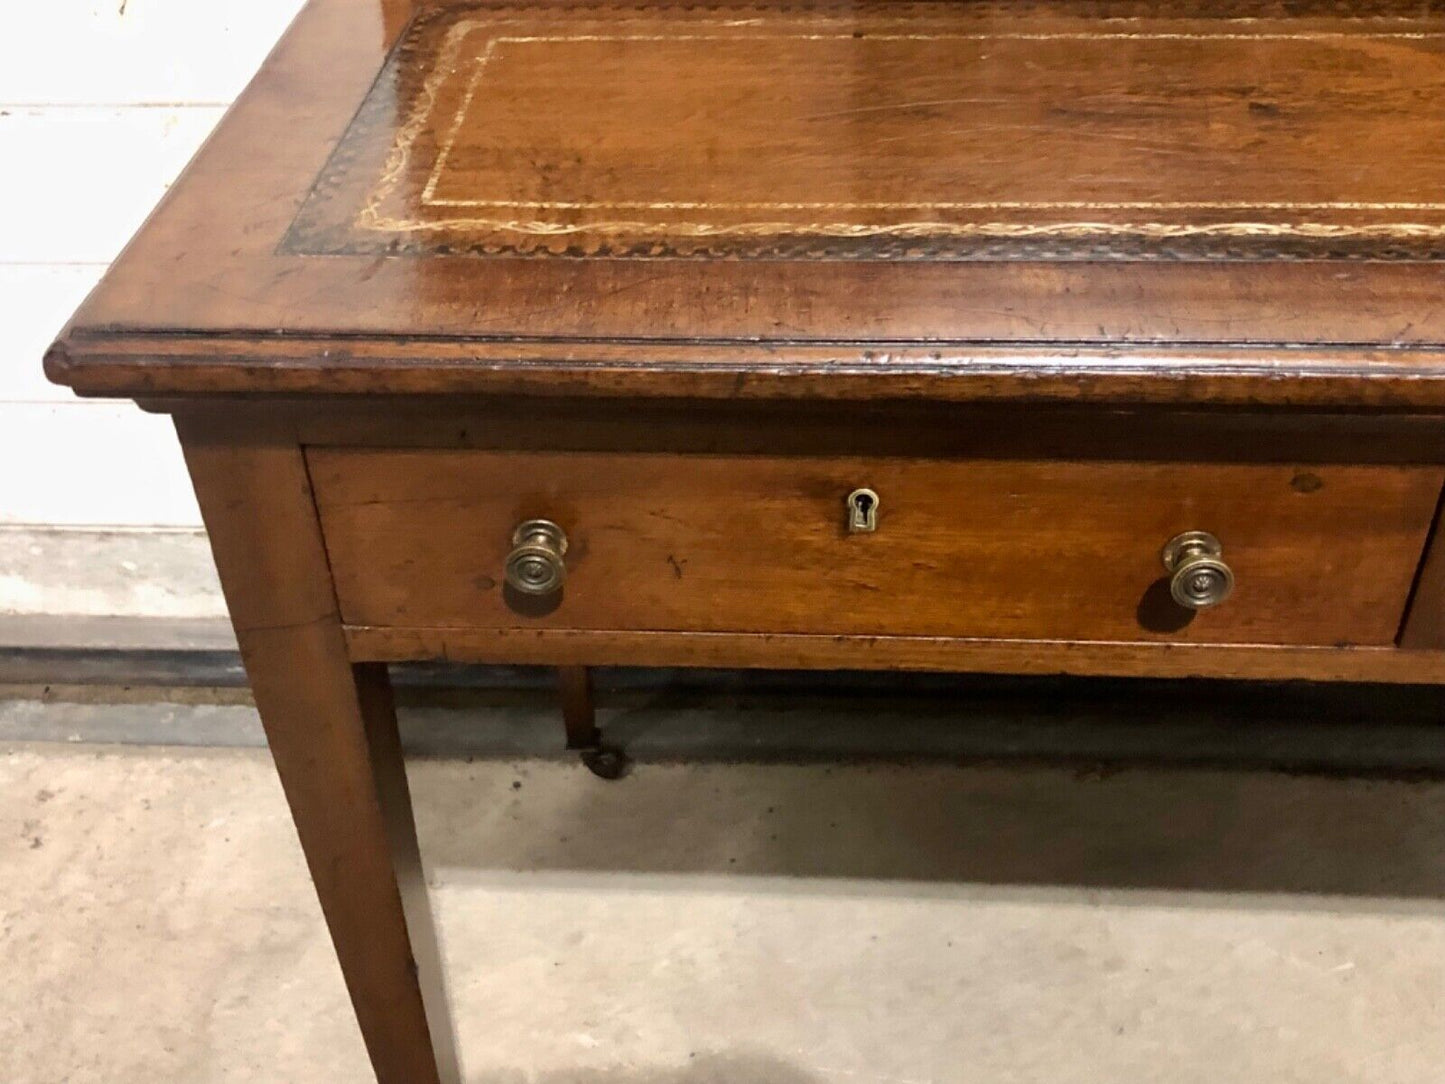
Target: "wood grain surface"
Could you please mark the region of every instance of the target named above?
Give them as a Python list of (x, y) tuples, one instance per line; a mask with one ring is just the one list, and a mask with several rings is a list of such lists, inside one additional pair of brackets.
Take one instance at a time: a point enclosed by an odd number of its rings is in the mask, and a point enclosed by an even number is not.
[(556, 665), (626, 666), (643, 657), (656, 666), (791, 669), (846, 669), (933, 672), (1098, 675), (1129, 677), (1210, 678), (1445, 684), (1445, 655), (1437, 650), (1403, 650), (1391, 647), (1308, 647), (1253, 645), (895, 637), (744, 633), (676, 633), (615, 630), (382, 627), (350, 625), (345, 628), (353, 658), (387, 661), (419, 660)]
[[(49, 375), (86, 393), (140, 395), (272, 392), (654, 396), (1052, 399), (1430, 409), (1445, 407), (1445, 261), (1440, 261), (1442, 15), (1429, 4), (1198, 5), (1054, 0), (1023, 5), (446, 5), (404, 28), (395, 1), (312, 0), (249, 89), (50, 354)], [(426, 200), (494, 200), (546, 205), (505, 211), (508, 227), (437, 224)], [(680, 204), (651, 209), (570, 206), (599, 202)], [(724, 203), (788, 203), (762, 216)]]
[[(307, 453), (342, 613), (347, 624), (954, 636), (1304, 644), (1393, 643), (1443, 480), (1439, 468), (1272, 466), (628, 454), (573, 454), (313, 449)], [(503, 587), (503, 567), (514, 524), (534, 517), (552, 518), (569, 533), (568, 580), (563, 598), (551, 612), (519, 612)], [(1159, 555), (1166, 540), (1191, 528), (1213, 531), (1223, 541), (1240, 586), (1226, 605), (1192, 617), (1169, 602)], [(844, 497), (864, 485), (880, 496), (877, 533), (851, 535), (844, 530)]]
[(1400, 639), (1401, 647), (1416, 649), (1445, 649), (1445, 495), (1442, 501), (1414, 589), (1408, 614)]
[(395, 715), (384, 666), (352, 666), (340, 624), (301, 449), (257, 432), (242, 438), (182, 418), (178, 424), (253, 694), (379, 1084), (460, 1084), (440, 956), (418, 850)]
[[(212, 341), (192, 334), (79, 335), (55, 346), (45, 360), (50, 377), (86, 395), (126, 395), (158, 401), (204, 395), (320, 395), (362, 397), (428, 396), (435, 400), (495, 397), (782, 401), (813, 400), (1085, 404), (1117, 409), (1136, 405), (1318, 408), (1445, 412), (1445, 348), (1304, 348), (1275, 345), (1059, 348), (1055, 345), (758, 342), (596, 341), (579, 331), (576, 339), (491, 341), (473, 336), (398, 338), (376, 341), (338, 335), (253, 338), (231, 334)], [(1065, 299), (1091, 291), (1101, 279), (1070, 278), (1057, 283)], [(1201, 312), (1221, 299), (1200, 299)]]

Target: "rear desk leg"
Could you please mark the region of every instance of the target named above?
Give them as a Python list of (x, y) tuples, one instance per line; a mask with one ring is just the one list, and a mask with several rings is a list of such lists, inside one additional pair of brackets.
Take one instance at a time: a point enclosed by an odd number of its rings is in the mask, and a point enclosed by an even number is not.
[(566, 737), (566, 742), (568, 750), (586, 750), (600, 747), (601, 735), (596, 726), (592, 678), (589, 667), (558, 667), (557, 673)]
[(379, 1084), (457, 1084), (460, 1078), (436, 937), (420, 859), (389, 682), (382, 664), (350, 664), (302, 453), (295, 444), (219, 437), (206, 426), (182, 417), (177, 422), (261, 719)]
[(557, 667), (558, 680), (568, 749), (580, 751), (583, 763), (595, 774), (604, 779), (615, 780), (625, 774), (627, 767), (626, 757), (619, 750), (603, 747), (601, 731), (596, 727), (592, 675), (588, 667)]

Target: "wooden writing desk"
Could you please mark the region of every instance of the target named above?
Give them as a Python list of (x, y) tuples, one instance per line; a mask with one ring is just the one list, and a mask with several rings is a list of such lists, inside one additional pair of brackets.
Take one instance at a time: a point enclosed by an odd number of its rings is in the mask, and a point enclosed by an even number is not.
[(379, 1080), (428, 1084), (457, 1075), (384, 664), (434, 658), (559, 666), (569, 737), (602, 775), (619, 768), (594, 729), (585, 666), (604, 664), (876, 668), (1424, 682), (1445, 681), (1445, 541), (1432, 544), (1445, 472), (1445, 19), (1427, 3), (1127, 3), (492, 6), (313, 0), (237, 106), (47, 356), (48, 373), (86, 395), (123, 395), (176, 417), (258, 704)]

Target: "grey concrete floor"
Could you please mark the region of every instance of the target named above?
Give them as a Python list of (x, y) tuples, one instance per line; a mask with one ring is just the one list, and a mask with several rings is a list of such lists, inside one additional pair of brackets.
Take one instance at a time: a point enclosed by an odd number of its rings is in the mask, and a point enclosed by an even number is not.
[[(622, 783), (604, 784), (567, 759), (415, 759), (410, 766), (422, 840), (439, 914), (468, 1084), (910, 1084), (1114, 1081), (1437, 1084), (1445, 1064), (1445, 784), (1155, 766), (1100, 772), (1042, 766), (643, 763)], [(364, 1056), (276, 779), (263, 750), (15, 743), (0, 747), (0, 1075), (5, 1084), (285, 1081), (324, 1084), (367, 1080)]]

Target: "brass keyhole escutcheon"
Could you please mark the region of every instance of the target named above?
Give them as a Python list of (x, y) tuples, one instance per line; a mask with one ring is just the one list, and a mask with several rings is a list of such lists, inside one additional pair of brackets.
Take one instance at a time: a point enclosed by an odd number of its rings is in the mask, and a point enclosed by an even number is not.
[(568, 547), (567, 537), (561, 527), (549, 520), (536, 519), (526, 521), (516, 527), (512, 536), (513, 548), (506, 559), (505, 572), (506, 583), (515, 591), (528, 596), (547, 596), (559, 592), (564, 585), (566, 573), (564, 558)]
[(1189, 531), (1176, 536), (1166, 544), (1161, 556), (1165, 568), (1170, 574), (1170, 594), (1176, 603), (1188, 609), (1200, 610), (1214, 607), (1224, 602), (1234, 590), (1234, 573), (1222, 557), (1222, 544), (1214, 535), (1204, 531)]
[(847, 517), (847, 528), (850, 533), (872, 532), (877, 530), (877, 517), (879, 502), (878, 494), (874, 490), (867, 488), (858, 488), (851, 492), (846, 499)]

